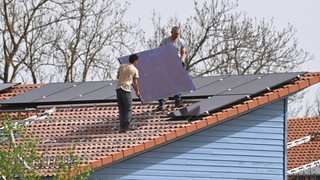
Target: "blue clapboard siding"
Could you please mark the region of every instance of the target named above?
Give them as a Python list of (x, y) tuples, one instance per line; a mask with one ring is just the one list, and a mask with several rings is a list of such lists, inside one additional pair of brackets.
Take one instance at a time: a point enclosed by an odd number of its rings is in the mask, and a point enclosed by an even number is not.
[(215, 179), (241, 179), (245, 180), (254, 179), (262, 179), (279, 180), (286, 179), (286, 160), (285, 156), (286, 140), (286, 100), (281, 100), (277, 102), (258, 109), (247, 114), (225, 122), (213, 127), (161, 147), (145, 153), (130, 159), (99, 170), (93, 173), (90, 179), (153, 179), (157, 180), (198, 179)]

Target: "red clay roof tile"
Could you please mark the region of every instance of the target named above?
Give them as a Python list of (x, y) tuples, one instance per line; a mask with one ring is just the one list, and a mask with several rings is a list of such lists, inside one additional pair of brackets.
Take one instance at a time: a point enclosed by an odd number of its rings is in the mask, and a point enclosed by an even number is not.
[[(320, 151), (318, 147), (320, 146), (320, 138), (317, 138), (313, 137), (310, 141), (293, 147), (288, 149), (288, 170), (290, 170), (310, 163), (315, 161), (320, 160)], [(317, 117), (312, 117), (300, 118), (290, 119), (288, 122), (288, 142), (294, 141), (294, 140), (302, 138), (306, 136), (314, 134), (314, 132), (318, 132), (320, 128), (320, 116), (315, 116)], [(316, 137), (318, 137), (317, 134)]]

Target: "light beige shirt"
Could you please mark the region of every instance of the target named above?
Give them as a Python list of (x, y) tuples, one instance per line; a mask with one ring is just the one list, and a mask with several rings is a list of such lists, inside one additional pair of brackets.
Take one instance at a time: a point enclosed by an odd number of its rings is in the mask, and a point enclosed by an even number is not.
[(118, 72), (118, 81), (116, 89), (122, 88), (124, 91), (131, 92), (131, 87), (134, 78), (139, 78), (139, 74), (137, 69), (133, 64), (129, 63), (127, 64), (123, 64), (119, 67)]

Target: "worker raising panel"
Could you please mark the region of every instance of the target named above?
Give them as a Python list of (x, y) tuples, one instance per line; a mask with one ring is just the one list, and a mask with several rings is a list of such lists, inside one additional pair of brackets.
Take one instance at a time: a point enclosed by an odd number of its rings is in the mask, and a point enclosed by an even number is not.
[[(183, 68), (182, 62), (177, 53), (173, 45), (167, 45), (137, 53), (139, 57), (138, 64), (137, 62), (136, 66), (139, 71), (139, 80), (138, 80), (141, 97), (140, 98), (143, 103), (148, 103), (152, 101), (161, 99), (176, 95), (181, 93), (193, 91), (195, 87), (188, 73), (184, 67)], [(129, 54), (128, 56), (119, 57), (119, 62), (122, 64), (129, 62)]]

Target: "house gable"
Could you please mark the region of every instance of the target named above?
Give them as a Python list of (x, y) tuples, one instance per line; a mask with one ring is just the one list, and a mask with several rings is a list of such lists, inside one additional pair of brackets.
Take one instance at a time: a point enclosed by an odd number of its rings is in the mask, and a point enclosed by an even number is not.
[(208, 129), (199, 132), (192, 135), (142, 154), (133, 158), (123, 161), (101, 169), (93, 173), (90, 179), (196, 179), (218, 179), (227, 177), (241, 179), (285, 179), (286, 173), (286, 162), (284, 156), (286, 153), (286, 99), (283, 99), (246, 114), (219, 124)]

